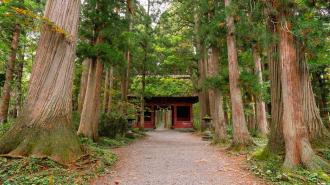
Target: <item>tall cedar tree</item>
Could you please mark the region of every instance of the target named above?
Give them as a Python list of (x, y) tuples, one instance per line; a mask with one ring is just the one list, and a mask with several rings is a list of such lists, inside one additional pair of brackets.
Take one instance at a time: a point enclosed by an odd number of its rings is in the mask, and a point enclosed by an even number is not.
[[(227, 42), (228, 52), (229, 74), (230, 88), (231, 104), (233, 124), (233, 146), (247, 146), (253, 143), (252, 139), (247, 128), (246, 121), (243, 108), (243, 104), (241, 91), (239, 85), (239, 70), (236, 44), (234, 18), (231, 14), (231, 12), (229, 12), (226, 18), (227, 30)], [(231, 4), (231, 0), (225, 0), (225, 6), (229, 11)]]
[(57, 0), (47, 1), (45, 12), (45, 17), (64, 30), (70, 38), (66, 37), (61, 33), (55, 32), (50, 26), (44, 25), (43, 27), (31, 76), (30, 86), (26, 103), (20, 115), (13, 126), (0, 140), (0, 153), (6, 155), (15, 157), (19, 156), (48, 157), (60, 162), (65, 163), (71, 162), (79, 157), (82, 153), (78, 140), (72, 129), (72, 93), (73, 71), (79, 18), (80, 0), (73, 0), (67, 1)]

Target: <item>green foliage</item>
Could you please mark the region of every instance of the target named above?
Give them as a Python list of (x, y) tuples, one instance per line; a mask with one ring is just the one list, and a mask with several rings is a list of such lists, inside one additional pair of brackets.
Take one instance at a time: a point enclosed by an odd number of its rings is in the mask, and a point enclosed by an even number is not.
[(0, 124), (0, 139), (1, 137), (1, 136), (5, 134), (10, 128), (13, 122), (11, 121), (13, 120), (8, 120), (10, 121)]
[[(193, 91), (193, 86), (190, 79), (182, 79), (174, 77), (158, 77), (148, 76), (146, 79), (145, 95), (148, 96), (187, 96), (192, 95)], [(140, 92), (141, 90), (141, 78), (138, 77), (133, 80), (131, 87), (131, 91), (134, 92)]]
[(120, 114), (113, 113), (109, 113), (107, 114), (102, 114), (101, 118), (99, 122), (99, 135), (102, 136), (106, 137), (115, 138), (118, 136), (120, 137), (125, 136), (126, 132), (128, 131), (127, 118), (124, 116)]
[(249, 161), (250, 165), (250, 170), (258, 176), (268, 180), (275, 184), (283, 185), (298, 184), (296, 185), (315, 184), (326, 184), (330, 183), (330, 179), (328, 175), (323, 172), (317, 172), (309, 171), (303, 168), (299, 168), (294, 171), (286, 172), (282, 170), (282, 165), (284, 160), (283, 156), (276, 155), (271, 153), (264, 148), (259, 147), (256, 151), (252, 153), (251, 158)]

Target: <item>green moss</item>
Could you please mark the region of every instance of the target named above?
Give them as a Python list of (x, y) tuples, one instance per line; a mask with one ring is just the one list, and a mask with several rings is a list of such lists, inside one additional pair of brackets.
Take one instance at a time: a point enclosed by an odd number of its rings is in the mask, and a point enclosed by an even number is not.
[(250, 170), (256, 175), (267, 180), (272, 182), (273, 184), (290, 185), (292, 184), (297, 185), (321, 184), (330, 184), (329, 176), (323, 172), (315, 171), (310, 171), (300, 167), (290, 171), (282, 169), (282, 165), (284, 161), (284, 156), (274, 154), (269, 151), (265, 148), (259, 147), (252, 151), (251, 152), (249, 162), (250, 166)]
[[(64, 166), (58, 163), (48, 159), (27, 158), (19, 159), (14, 159), (0, 158), (0, 184), (9, 185), (25, 185), (36, 184), (40, 185), (59, 184), (63, 185), (88, 184), (91, 179), (103, 174), (107, 173), (117, 160), (117, 156), (115, 155), (107, 148), (102, 147), (96, 144), (84, 143), (85, 148), (89, 151), (89, 155), (78, 160), (74, 165)], [(95, 161), (99, 161), (96, 164)]]

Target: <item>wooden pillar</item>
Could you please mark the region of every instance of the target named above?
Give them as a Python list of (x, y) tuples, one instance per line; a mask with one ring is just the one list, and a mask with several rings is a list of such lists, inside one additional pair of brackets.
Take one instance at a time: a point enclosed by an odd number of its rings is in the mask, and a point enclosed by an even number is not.
[(177, 105), (174, 104), (173, 107), (173, 116), (174, 114), (173, 121), (173, 127), (175, 128), (177, 120)]

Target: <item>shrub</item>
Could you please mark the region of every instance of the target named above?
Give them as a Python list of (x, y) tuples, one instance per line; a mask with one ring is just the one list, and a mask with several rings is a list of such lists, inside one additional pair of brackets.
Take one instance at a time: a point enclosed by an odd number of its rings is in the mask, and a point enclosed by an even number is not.
[(125, 117), (122, 115), (114, 113), (108, 113), (106, 114), (102, 114), (101, 117), (99, 125), (99, 134), (102, 138), (103, 137), (115, 138), (119, 136), (121, 137), (125, 135), (128, 129), (128, 125), (126, 117)]

